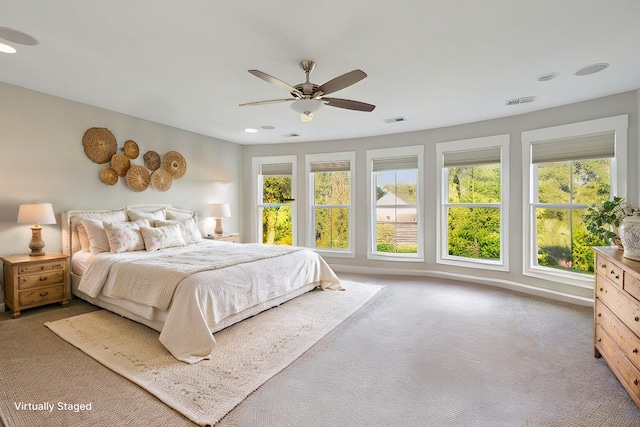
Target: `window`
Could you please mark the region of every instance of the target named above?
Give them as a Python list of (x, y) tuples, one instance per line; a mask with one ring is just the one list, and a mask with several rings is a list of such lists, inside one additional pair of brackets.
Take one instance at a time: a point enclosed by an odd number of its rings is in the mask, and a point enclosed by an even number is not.
[(330, 252), (332, 256), (353, 256), (353, 224), (354, 216), (353, 207), (353, 199), (355, 152), (333, 153), (306, 156), (306, 164), (309, 187), (309, 236), (307, 240), (307, 245), (323, 252)]
[(525, 274), (541, 277), (585, 287), (592, 287), (593, 255), (591, 247), (603, 244), (587, 232), (582, 221), (583, 215), (589, 205), (619, 196), (624, 197), (626, 192), (624, 184), (626, 170), (624, 163), (616, 160), (626, 158), (627, 116), (614, 117), (527, 132), (523, 133), (523, 162), (529, 173), (525, 175), (526, 194), (525, 215)]
[(508, 270), (508, 252), (506, 248), (508, 228), (508, 182), (509, 178), (508, 157), (509, 135), (496, 136), (436, 144), (438, 166), (440, 170), (438, 186), (439, 191), (438, 228), (438, 252), (437, 261), (441, 263), (478, 268)]
[(292, 172), (295, 170), (296, 160), (295, 156), (253, 158), (254, 180), (257, 184), (256, 205), (257, 241), (265, 244), (296, 245), (296, 225), (295, 176)]
[(368, 257), (372, 259), (419, 261), (424, 259), (423, 251), (422, 188), (422, 168), (423, 146), (416, 146), (367, 151), (367, 158), (370, 194), (369, 205), (371, 209)]

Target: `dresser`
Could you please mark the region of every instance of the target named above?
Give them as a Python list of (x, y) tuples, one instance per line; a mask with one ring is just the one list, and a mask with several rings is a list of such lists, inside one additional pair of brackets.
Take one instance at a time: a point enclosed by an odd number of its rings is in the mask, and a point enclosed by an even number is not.
[(21, 310), (47, 304), (59, 302), (64, 306), (68, 304), (70, 296), (68, 284), (68, 255), (49, 253), (42, 256), (12, 255), (2, 257), (5, 291), (5, 305), (13, 311), (13, 318), (19, 317)]
[(594, 321), (594, 344), (596, 357), (603, 357), (609, 366), (636, 404), (640, 407), (640, 262), (627, 259), (622, 256), (623, 251), (613, 247), (594, 247), (595, 255)]

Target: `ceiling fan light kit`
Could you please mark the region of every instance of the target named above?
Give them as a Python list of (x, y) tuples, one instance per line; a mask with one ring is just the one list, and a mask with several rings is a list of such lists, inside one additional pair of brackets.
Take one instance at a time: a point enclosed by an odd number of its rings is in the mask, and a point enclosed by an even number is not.
[(323, 105), (357, 111), (373, 111), (375, 105), (352, 100), (324, 97), (327, 95), (352, 85), (367, 77), (366, 73), (357, 69), (337, 77), (319, 86), (309, 81), (309, 76), (316, 64), (308, 59), (299, 63), (306, 76), (306, 82), (293, 86), (258, 70), (248, 70), (249, 73), (265, 81), (289, 92), (293, 98), (262, 101), (240, 104), (240, 106), (252, 106), (293, 101), (291, 108), (300, 114), (302, 121), (310, 121), (314, 115)]

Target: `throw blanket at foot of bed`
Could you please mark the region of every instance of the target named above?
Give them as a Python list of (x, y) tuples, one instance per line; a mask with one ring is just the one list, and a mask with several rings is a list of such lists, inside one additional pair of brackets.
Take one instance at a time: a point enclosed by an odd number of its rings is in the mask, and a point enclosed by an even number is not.
[(293, 247), (281, 246), (268, 246), (256, 244), (230, 244), (216, 246), (198, 247), (189, 252), (163, 254), (151, 259), (142, 259), (130, 261), (121, 266), (118, 272), (118, 278), (111, 293), (112, 296), (158, 308), (167, 311), (176, 288), (181, 281), (192, 274), (285, 255), (302, 249)]

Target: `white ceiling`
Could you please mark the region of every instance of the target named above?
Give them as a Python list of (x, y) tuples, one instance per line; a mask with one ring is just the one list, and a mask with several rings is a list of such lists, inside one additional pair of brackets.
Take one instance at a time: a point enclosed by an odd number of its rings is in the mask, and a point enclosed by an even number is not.
[[(524, 113), (640, 88), (640, 0), (399, 0), (391, 1), (369, 0), (132, 0), (87, 1), (83, 0), (23, 0), (0, 2), (0, 25), (27, 33), (40, 41), (36, 46), (12, 45), (19, 50), (14, 54), (0, 54), (0, 81), (238, 143), (251, 144), (329, 140), (422, 130)], [(332, 95), (377, 105), (371, 114), (324, 106), (309, 123), (302, 123), (288, 103), (239, 108), (240, 103), (290, 97), (288, 93), (246, 72), (256, 68), (293, 86), (304, 81), (304, 73), (297, 64), (306, 58), (318, 63), (310, 81), (320, 84), (354, 69), (363, 69), (369, 77)], [(601, 61), (611, 65), (600, 73), (580, 77), (573, 75), (576, 70)], [(537, 96), (534, 103), (505, 106), (506, 99)], [(560, 73), (554, 81), (538, 82), (537, 76), (552, 72)], [(389, 124), (383, 119), (405, 117), (407, 121)], [(255, 135), (243, 132), (248, 126), (260, 130)]]

